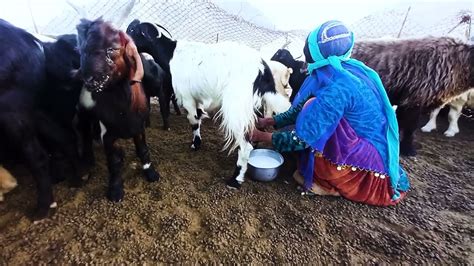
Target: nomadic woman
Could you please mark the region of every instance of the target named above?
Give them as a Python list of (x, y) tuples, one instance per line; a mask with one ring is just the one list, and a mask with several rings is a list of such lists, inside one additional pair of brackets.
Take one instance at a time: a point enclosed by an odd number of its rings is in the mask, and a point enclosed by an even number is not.
[(269, 133), (254, 129), (251, 140), (271, 143), (275, 149), (281, 152), (299, 151), (298, 169), (293, 176), (303, 185), (306, 191), (321, 195), (342, 196), (350, 200), (367, 204), (381, 206), (395, 205), (402, 199), (409, 188), (409, 182), (406, 174), (399, 164), (399, 133), (395, 112), (390, 103), (380, 78), (376, 72), (357, 60), (350, 58), (354, 42), (354, 35), (345, 25), (338, 21), (328, 21), (310, 33), (306, 41), (304, 52), (308, 66), (309, 75), (302, 86), (291, 107), (287, 112), (268, 118), (259, 120), (259, 126), (263, 127), (272, 125), (279, 129), (294, 124), (294, 130)]

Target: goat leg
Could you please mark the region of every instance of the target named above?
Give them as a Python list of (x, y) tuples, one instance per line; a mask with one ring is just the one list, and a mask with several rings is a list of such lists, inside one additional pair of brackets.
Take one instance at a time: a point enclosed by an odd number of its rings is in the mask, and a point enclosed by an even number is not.
[[(81, 149), (82, 151), (81, 160), (87, 169), (89, 169), (95, 166), (95, 158), (93, 150), (93, 124), (94, 120), (91, 114), (87, 111), (83, 110), (79, 110), (78, 115), (78, 127), (81, 143)], [(99, 121), (94, 121), (97, 123)]]
[[(54, 181), (61, 181), (65, 179), (66, 172), (65, 169), (68, 169), (67, 175), (71, 175), (70, 184), (74, 187), (79, 187), (82, 185), (82, 181), (78, 173), (78, 164), (77, 164), (79, 157), (77, 147), (77, 141), (75, 133), (71, 125), (67, 126), (62, 126), (54, 121), (48, 116), (40, 112), (35, 112), (35, 126), (42, 139), (43, 143), (49, 147), (53, 154), (51, 166), (57, 166), (61, 165), (65, 167), (55, 167), (57, 180)], [(64, 162), (61, 164), (57, 164), (60, 162)]]
[(43, 146), (41, 145), (34, 129), (34, 123), (31, 119), (30, 114), (26, 114), (19, 112), (8, 114), (3, 114), (0, 117), (0, 125), (9, 125), (4, 127), (7, 139), (8, 139), (17, 144), (21, 151), (36, 183), (37, 187), (37, 208), (33, 216), (33, 220), (39, 220), (47, 217), (51, 207), (57, 207), (53, 197), (52, 184), (49, 169), (49, 160), (48, 155)]
[(109, 173), (109, 185), (107, 194), (107, 198), (111, 201), (118, 202), (122, 200), (124, 195), (123, 185), (123, 181), (121, 175), (121, 171), (123, 166), (124, 156), (123, 150), (121, 150), (118, 146), (116, 142), (117, 138), (113, 136), (108, 133), (106, 133), (103, 138), (104, 148), (107, 160), (107, 164)]
[(421, 111), (421, 108), (418, 106), (413, 107), (399, 106), (397, 110), (397, 119), (399, 122), (400, 129), (402, 132), (401, 136), (400, 149), (400, 154), (404, 156), (414, 156), (417, 154), (416, 149), (414, 145), (414, 134), (418, 126), (419, 119)]
[(139, 157), (141, 161), (143, 170), (145, 177), (148, 182), (154, 182), (159, 181), (160, 177), (160, 175), (154, 168), (151, 162), (150, 157), (149, 150), (147, 146), (146, 141), (145, 133), (144, 132), (137, 135), (133, 138), (135, 146), (136, 152), (137, 157)]
[(33, 220), (39, 220), (47, 217), (49, 213), (49, 209), (52, 207), (56, 207), (53, 196), (51, 179), (49, 175), (48, 158), (47, 154), (40, 145), (39, 141), (35, 138), (33, 138), (29, 141), (25, 141), (22, 148), (29, 167), (37, 183), (38, 195), (37, 208), (33, 216)]
[(171, 97), (171, 100), (174, 107), (174, 109), (176, 113), (177, 116), (178, 114), (178, 116), (182, 114), (179, 106), (177, 102), (177, 99), (175, 94), (173, 93)]
[(171, 94), (167, 91), (170, 89), (164, 86), (159, 91), (158, 96), (160, 112), (162, 117), (163, 123), (163, 129), (166, 130), (170, 130), (169, 115), (170, 117), (170, 103), (169, 105)]
[(231, 188), (232, 189), (240, 189), (242, 183), (244, 182), (245, 174), (247, 170), (247, 165), (250, 154), (250, 153), (253, 149), (253, 147), (249, 141), (247, 140), (242, 140), (239, 145), (238, 158), (236, 166), (234, 172), (232, 176), (226, 183), (227, 187)]
[(151, 110), (151, 97), (147, 96), (147, 115), (145, 119), (145, 127), (149, 128), (151, 124), (150, 118)]

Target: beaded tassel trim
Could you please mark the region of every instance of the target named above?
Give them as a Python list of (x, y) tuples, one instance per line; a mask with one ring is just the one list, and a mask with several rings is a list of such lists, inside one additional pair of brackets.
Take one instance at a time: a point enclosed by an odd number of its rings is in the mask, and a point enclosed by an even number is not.
[[(374, 173), (375, 178), (376, 177), (381, 177), (379, 178), (384, 179), (389, 175), (386, 173), (384, 173), (376, 171), (372, 169), (368, 169), (358, 166), (354, 165), (342, 164), (335, 162), (334, 162), (328, 158), (323, 156), (322, 152), (312, 149), (312, 152), (315, 153), (316, 158), (317, 157), (323, 157), (331, 163), (337, 166), (336, 169), (339, 171), (347, 169), (347, 168), (351, 168), (352, 171), (358, 171), (356, 170), (370, 172)], [(292, 130), (291, 133), (292, 139), (300, 144), (301, 144), (305, 142), (299, 138), (296, 134), (295, 130)]]

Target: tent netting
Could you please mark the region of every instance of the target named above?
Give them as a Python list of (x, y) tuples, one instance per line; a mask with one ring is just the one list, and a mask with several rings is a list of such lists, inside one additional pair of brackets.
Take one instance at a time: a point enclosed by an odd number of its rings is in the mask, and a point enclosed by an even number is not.
[[(235, 41), (263, 51), (267, 51), (269, 55), (282, 46), (286, 46), (292, 51), (297, 51), (296, 56), (300, 55), (308, 30), (280, 31), (259, 26), (243, 19), (226, 11), (210, 0), (98, 0), (78, 9), (84, 12), (75, 11), (72, 5), (52, 20), (40, 30), (40, 34), (55, 35), (75, 32), (75, 26), (83, 16), (92, 19), (102, 16), (106, 19), (115, 22), (123, 30), (133, 19), (138, 18), (142, 21), (147, 21), (159, 23), (170, 31), (175, 39), (183, 39), (210, 43), (224, 41)], [(460, 9), (442, 14), (435, 14), (436, 17), (428, 22), (419, 19), (424, 14), (421, 8), (404, 8), (381, 12), (363, 18), (350, 25), (357, 37), (362, 39), (388, 37), (397, 38), (421, 37), (426, 35), (439, 36), (451, 35), (466, 40), (470, 34), (472, 9)]]

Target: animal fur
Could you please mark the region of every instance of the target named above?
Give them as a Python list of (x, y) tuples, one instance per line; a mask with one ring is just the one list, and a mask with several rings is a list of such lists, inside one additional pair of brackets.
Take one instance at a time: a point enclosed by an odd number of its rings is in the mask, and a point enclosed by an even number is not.
[(430, 115), (430, 119), (425, 126), (421, 127), (421, 131), (426, 132), (430, 132), (437, 128), (436, 121), (438, 115), (442, 108), (449, 104), (450, 110), (448, 115), (449, 123), (449, 128), (443, 133), (447, 137), (452, 137), (459, 133), (458, 120), (462, 112), (463, 107), (466, 106), (474, 109), (474, 88), (471, 89), (455, 97), (448, 102), (444, 104), (432, 111)]
[(15, 178), (10, 174), (10, 172), (0, 165), (0, 202), (4, 201), (4, 195), (13, 189), (17, 186), (17, 182)]
[(474, 46), (463, 43), (452, 38), (444, 37), (440, 38), (430, 38), (390, 41), (378, 41), (356, 42), (352, 56), (361, 61), (378, 72), (385, 86), (393, 104), (433, 108), (441, 105), (453, 97), (462, 93), (474, 86)]
[[(288, 104), (286, 110), (290, 108), (291, 105), (289, 99), (292, 93), (292, 89), (289, 83), (290, 77), (294, 70), (290, 67), (287, 67), (281, 63), (276, 61), (270, 60), (268, 64), (272, 72), (275, 83), (275, 88), (277, 92), (287, 98)], [(275, 113), (279, 113), (274, 110), (265, 102), (263, 103), (264, 111), (264, 117), (271, 117)]]
[(401, 132), (400, 154), (408, 156), (416, 156), (416, 150), (414, 144), (414, 133), (418, 127), (419, 119), (422, 109), (430, 109), (438, 107), (453, 97), (462, 93), (474, 86), (474, 47), (449, 37), (435, 38), (430, 37), (421, 39), (356, 42), (353, 52), (352, 57), (361, 61), (379, 73), (392, 105), (398, 105), (397, 118)]
[(223, 149), (228, 149), (230, 153), (238, 147), (238, 159), (233, 176), (227, 183), (230, 187), (239, 188), (244, 179), (250, 152), (253, 148), (248, 139), (250, 134), (255, 127), (256, 116), (255, 111), (261, 107), (262, 100), (274, 110), (280, 112), (288, 109), (289, 104), (287, 99), (276, 92), (274, 79), (271, 70), (258, 51), (238, 43), (224, 42), (213, 44), (179, 41), (174, 40), (166, 29), (156, 24), (134, 20), (127, 29), (140, 51), (150, 53), (159, 63), (171, 79), (172, 87), (178, 100), (188, 112), (187, 116), (193, 132), (193, 139), (191, 147), (196, 150), (200, 148), (201, 142), (200, 125), (207, 112), (217, 112), (215, 117), (220, 119), (220, 127), (224, 134), (225, 143)]

